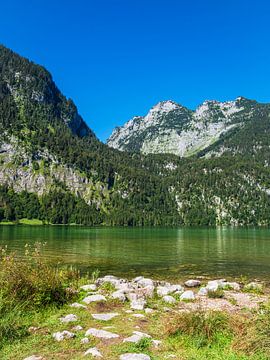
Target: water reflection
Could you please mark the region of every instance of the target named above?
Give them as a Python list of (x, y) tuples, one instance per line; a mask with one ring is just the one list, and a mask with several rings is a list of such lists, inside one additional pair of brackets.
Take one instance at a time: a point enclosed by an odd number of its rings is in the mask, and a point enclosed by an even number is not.
[(33, 244), (37, 241), (46, 242), (45, 255), (54, 262), (59, 262), (67, 265), (72, 264), (84, 269), (92, 270), (98, 268), (104, 272), (123, 274), (147, 273), (153, 276), (179, 276), (183, 275), (228, 276), (240, 276), (241, 274), (253, 277), (265, 277), (269, 275), (270, 269), (270, 238), (268, 229), (238, 229), (221, 227), (217, 228), (198, 229), (182, 228), (177, 229), (121, 228), (97, 228), (54, 226), (35, 227), (19, 226), (0, 226), (0, 245), (7, 245), (11, 250), (15, 250), (22, 255), (25, 243)]

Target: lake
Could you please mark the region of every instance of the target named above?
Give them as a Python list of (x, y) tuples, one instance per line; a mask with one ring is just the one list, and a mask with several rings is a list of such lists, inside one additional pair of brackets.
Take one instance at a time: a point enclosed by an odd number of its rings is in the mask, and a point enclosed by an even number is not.
[(73, 226), (0, 226), (0, 246), (7, 245), (9, 250), (15, 250), (18, 254), (23, 255), (25, 243), (32, 244), (36, 242), (47, 242), (43, 255), (48, 257), (52, 262), (79, 267), (83, 271), (91, 271), (98, 269), (104, 274), (111, 274), (129, 277), (142, 274), (158, 278), (180, 278), (196, 276), (215, 277), (238, 277), (242, 275), (254, 279), (266, 279), (270, 273), (270, 230), (266, 228), (148, 228), (96, 228)]

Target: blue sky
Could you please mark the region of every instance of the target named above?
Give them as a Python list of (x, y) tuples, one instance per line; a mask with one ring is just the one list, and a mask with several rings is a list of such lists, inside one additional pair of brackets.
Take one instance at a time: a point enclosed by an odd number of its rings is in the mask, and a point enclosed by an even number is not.
[(64, 94), (74, 100), (80, 113), (99, 138), (104, 141), (116, 125), (121, 125), (130, 118), (136, 115), (143, 115), (158, 101), (172, 99), (192, 109), (206, 99), (229, 100), (240, 95), (263, 102), (270, 102), (270, 24), (269, 20), (270, 2), (266, 0), (165, 0), (29, 0), (10, 0), (1, 2), (0, 42), (32, 60), (45, 66), (53, 75), (55, 82)]

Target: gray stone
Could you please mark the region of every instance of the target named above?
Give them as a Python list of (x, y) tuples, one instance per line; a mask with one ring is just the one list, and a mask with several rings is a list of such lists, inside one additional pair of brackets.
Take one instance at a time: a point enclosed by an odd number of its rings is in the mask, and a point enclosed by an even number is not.
[(85, 337), (83, 338), (82, 338), (80, 342), (82, 343), (80, 344), (86, 344), (90, 342), (89, 338)]
[(57, 341), (62, 341), (66, 339), (70, 339), (75, 337), (75, 334), (66, 330), (63, 330), (65, 331), (53, 333), (53, 338)]
[(183, 301), (191, 301), (195, 300), (195, 296), (193, 292), (194, 291), (188, 290), (186, 291), (180, 296), (180, 300)]
[(95, 347), (88, 349), (84, 354), (84, 356), (91, 355), (93, 357), (97, 358), (101, 358), (103, 357), (99, 350)]
[(138, 331), (133, 331), (133, 335), (132, 335), (129, 337), (124, 339), (123, 342), (139, 343), (143, 338), (151, 338), (151, 336), (145, 333)]
[(146, 301), (145, 300), (141, 298), (142, 299), (139, 299), (131, 301), (131, 306), (130, 304), (131, 309), (136, 310), (143, 310), (146, 304)]
[(94, 284), (87, 284), (89, 285), (84, 285), (79, 288), (83, 290), (86, 291), (95, 291), (97, 290), (97, 286)]
[(125, 302), (126, 298), (126, 297), (125, 293), (121, 290), (120, 290), (113, 292), (111, 295), (112, 298), (118, 300), (122, 302)]
[(209, 291), (215, 292), (216, 291), (219, 289), (220, 285), (221, 282), (220, 282), (216, 280), (212, 281), (209, 281), (207, 284), (206, 289)]
[(144, 288), (148, 286), (149, 286), (153, 287), (154, 285), (154, 283), (152, 279), (147, 278), (143, 278), (138, 281), (137, 282), (138, 286)]
[(79, 308), (87, 309), (88, 308), (84, 305), (76, 302), (71, 304), (70, 303), (70, 307)]
[(115, 317), (119, 315), (118, 313), (103, 313), (99, 314), (92, 314), (92, 317), (96, 320), (104, 321), (108, 321), (112, 320)]
[(112, 333), (105, 330), (95, 329), (96, 328), (91, 328), (86, 331), (85, 336), (91, 336), (104, 339), (111, 339), (118, 338), (119, 336), (118, 334)]
[(176, 303), (176, 299), (173, 297), (169, 295), (167, 295), (163, 297), (162, 300), (167, 303), (169, 304), (173, 304)]
[(24, 359), (25, 360), (43, 360), (43, 357), (35, 355), (33, 355), (31, 356)]
[(205, 287), (201, 287), (203, 288), (200, 288), (198, 292), (198, 296), (207, 296), (208, 292), (208, 289)]
[(136, 353), (138, 354), (132, 353), (125, 353), (127, 354), (122, 354), (119, 359), (122, 360), (151, 360), (150, 356), (140, 353), (141, 354)]
[(93, 302), (95, 302), (106, 301), (106, 300), (105, 296), (97, 294), (96, 295), (92, 295), (88, 296), (82, 300), (84, 303), (89, 304)]
[(78, 326), (75, 326), (71, 329), (74, 331), (79, 331), (83, 330), (83, 327), (80, 325), (76, 325)]
[(60, 318), (59, 320), (63, 323), (75, 322), (79, 319), (78, 318), (76, 315), (72, 314), (69, 314), (65, 316)]
[(192, 280), (189, 280), (185, 282), (185, 286), (190, 287), (197, 287), (201, 285), (201, 282), (198, 280), (190, 279)]

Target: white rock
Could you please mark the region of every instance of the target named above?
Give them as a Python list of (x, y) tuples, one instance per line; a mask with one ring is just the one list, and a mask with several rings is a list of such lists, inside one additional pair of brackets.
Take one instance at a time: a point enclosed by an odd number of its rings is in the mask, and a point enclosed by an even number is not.
[(42, 360), (43, 358), (43, 357), (35, 355), (33, 355), (24, 359), (25, 360)]
[(91, 355), (93, 357), (100, 358), (104, 357), (102, 355), (96, 347), (95, 347), (88, 349), (84, 354), (84, 356)]
[(169, 294), (170, 288), (165, 286), (158, 286), (157, 289), (157, 295), (161, 297), (165, 296)]
[(161, 344), (162, 342), (159, 340), (152, 340), (152, 343), (155, 348), (158, 348)]
[(185, 282), (185, 286), (190, 287), (197, 287), (201, 285), (201, 282), (198, 280), (190, 279), (192, 280), (189, 280)]
[(131, 301), (131, 306), (130, 304), (131, 309), (136, 310), (143, 310), (146, 304), (146, 301), (143, 299), (139, 299)]
[(65, 316), (60, 318), (59, 320), (63, 323), (75, 322), (79, 319), (78, 318), (76, 315), (72, 314), (69, 314)]
[(150, 356), (140, 353), (141, 354), (136, 353), (138, 354), (132, 353), (125, 353), (127, 354), (122, 354), (119, 359), (122, 360), (151, 360)]
[(205, 287), (201, 287), (203, 288), (200, 288), (198, 292), (198, 296), (207, 296), (208, 292), (208, 289)]
[(138, 331), (133, 331), (133, 335), (129, 337), (124, 339), (123, 342), (128, 342), (137, 343), (141, 341), (141, 339), (146, 338), (151, 338), (151, 336), (145, 333)]
[(148, 278), (143, 278), (138, 281), (137, 282), (138, 286), (144, 288), (148, 286), (149, 286), (153, 287), (154, 285), (154, 284), (153, 280), (152, 280)]
[(126, 297), (125, 293), (121, 290), (120, 290), (113, 292), (111, 295), (112, 298), (115, 299), (116, 299), (122, 302), (125, 302), (126, 298)]
[(220, 287), (224, 289), (225, 288), (232, 289), (236, 291), (240, 291), (241, 288), (239, 283), (235, 282), (222, 282), (220, 285)]
[(94, 284), (87, 284), (89, 285), (84, 285), (79, 288), (83, 290), (86, 291), (95, 291), (97, 290), (97, 286)]
[(88, 296), (82, 300), (84, 303), (89, 304), (93, 302), (106, 301), (106, 300), (105, 296), (97, 294), (98, 295), (92, 295)]
[(169, 295), (167, 295), (163, 297), (162, 300), (167, 303), (169, 304), (173, 304), (176, 303), (176, 299), (173, 297)]
[(99, 314), (92, 314), (92, 317), (96, 320), (104, 321), (108, 321), (112, 320), (115, 317), (119, 315), (118, 313), (103, 313)]
[(105, 330), (95, 329), (96, 328), (91, 328), (86, 331), (85, 336), (91, 336), (104, 339), (109, 339), (118, 338), (119, 336), (118, 334), (112, 333)]
[(220, 282), (219, 282), (216, 280), (212, 281), (209, 281), (206, 287), (207, 290), (213, 292), (217, 291), (220, 286)]
[(86, 344), (90, 342), (89, 338), (85, 337), (81, 339), (80, 343), (82, 344)]
[(75, 337), (75, 334), (66, 330), (63, 330), (65, 331), (53, 333), (53, 338), (57, 341), (62, 341), (66, 339), (70, 339)]
[(195, 300), (195, 296), (193, 292), (194, 291), (188, 290), (186, 291), (180, 296), (180, 300), (183, 301), (191, 301)]
[(75, 326), (71, 329), (74, 331), (79, 331), (83, 330), (83, 327), (79, 325)]
[(151, 314), (155, 312), (154, 310), (150, 308), (147, 308), (144, 310), (146, 314)]
[(84, 305), (76, 302), (71, 304), (70, 303), (70, 307), (79, 308), (87, 309), (88, 308)]
[(144, 287), (142, 287), (140, 288), (135, 290), (135, 294), (139, 295), (137, 296), (139, 297), (152, 298), (154, 296), (154, 292), (155, 288), (153, 285), (148, 285)]

